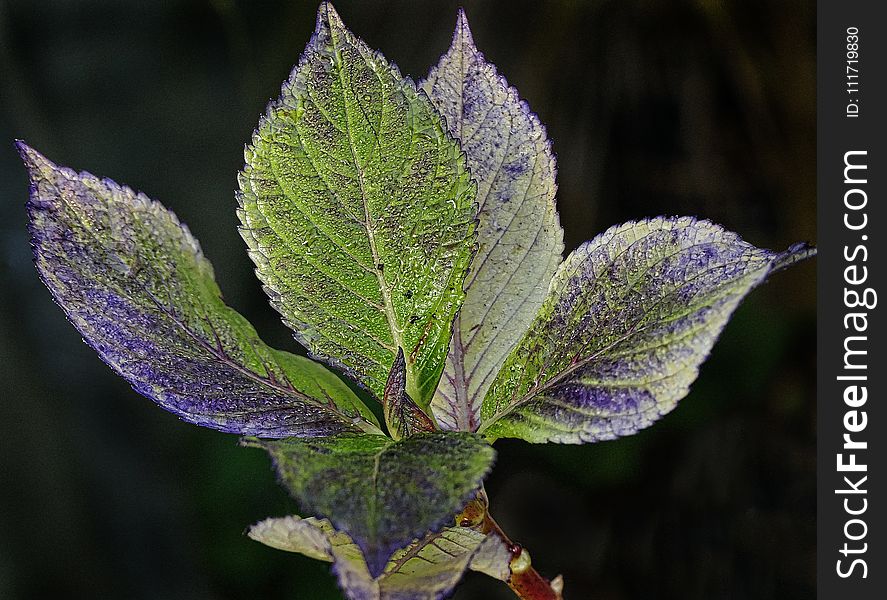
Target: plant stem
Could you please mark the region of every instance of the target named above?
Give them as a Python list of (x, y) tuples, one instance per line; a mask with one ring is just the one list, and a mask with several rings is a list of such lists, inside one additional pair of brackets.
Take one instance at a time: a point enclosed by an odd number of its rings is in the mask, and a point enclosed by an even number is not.
[(508, 567), (509, 574), (505, 581), (511, 590), (522, 600), (563, 600), (563, 579), (559, 576), (549, 582), (532, 567), (529, 553), (520, 544), (514, 543), (489, 513), (489, 501), (485, 490), (482, 486), (475, 499), (469, 502), (455, 520), (461, 527), (471, 527), (488, 536), (495, 535), (501, 542), (511, 556)]
[(510, 589), (522, 600), (562, 600), (563, 581), (560, 575), (550, 582), (538, 573), (532, 565), (529, 554), (522, 546), (512, 541), (486, 509), (484, 511), (481, 531), (488, 535), (497, 535), (513, 557), (509, 565), (510, 575), (506, 582)]

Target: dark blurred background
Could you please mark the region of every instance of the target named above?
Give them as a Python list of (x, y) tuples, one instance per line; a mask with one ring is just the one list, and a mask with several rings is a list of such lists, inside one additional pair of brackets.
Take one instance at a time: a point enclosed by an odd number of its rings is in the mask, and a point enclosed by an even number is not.
[[(238, 448), (235, 437), (183, 424), (133, 392), (84, 345), (40, 283), (31, 262), (25, 225), (26, 176), (11, 143), (21, 137), (57, 162), (125, 182), (172, 207), (203, 243), (229, 303), (249, 317), (270, 344), (293, 350), (296, 344), (265, 300), (235, 228), (235, 174), (242, 165), (242, 146), (309, 38), (317, 2), (221, 0), (0, 0), (0, 505), (0, 598), (222, 599), (285, 598), (316, 600), (340, 598), (326, 565), (263, 547), (242, 535), (246, 525), (266, 517), (299, 510), (277, 485), (263, 452)], [(479, 46), (546, 122), (559, 162), (559, 205), (568, 251), (615, 222), (660, 213), (711, 217), (757, 245), (778, 248), (815, 237), (814, 126), (815, 3), (808, 0), (464, 1)], [(667, 419), (631, 438), (582, 447), (498, 443), (499, 462), (487, 485), (495, 513), (507, 531), (529, 548), (540, 572), (565, 575), (567, 599), (797, 599), (814, 597), (815, 509), (814, 443), (815, 269), (809, 262), (778, 276), (748, 299), (727, 329), (690, 394)], [(448, 46), (458, 3), (447, 1), (340, 2), (336, 5), (349, 27), (418, 79)], [(461, 600), (512, 598), (503, 586), (471, 573), (454, 597)]]

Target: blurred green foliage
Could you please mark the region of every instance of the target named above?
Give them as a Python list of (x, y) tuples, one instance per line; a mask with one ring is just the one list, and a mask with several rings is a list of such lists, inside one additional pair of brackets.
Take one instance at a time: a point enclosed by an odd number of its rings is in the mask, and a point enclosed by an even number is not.
[[(242, 149), (268, 100), (275, 96), (312, 30), (316, 2), (221, 0), (0, 0), (0, 580), (0, 598), (290, 598), (317, 600), (340, 597), (326, 565), (266, 548), (247, 539), (242, 530), (257, 519), (299, 510), (276, 483), (268, 460), (260, 451), (237, 448), (235, 437), (187, 426), (135, 394), (80, 341), (38, 280), (30, 260), (25, 222), (26, 178), (11, 141), (22, 137), (54, 161), (126, 182), (173, 208), (201, 240), (229, 303), (249, 317), (269, 344), (293, 350), (296, 344), (265, 301), (235, 227), (235, 174), (242, 165)], [(759, 246), (778, 248), (815, 235), (815, 3), (800, 1), (595, 1), (465, 0), (477, 44), (546, 122), (559, 162), (559, 205), (568, 250), (617, 221), (659, 214), (695, 214), (717, 221)], [(568, 599), (810, 598), (815, 588), (815, 297), (814, 264), (808, 263), (776, 277), (741, 306), (688, 398), (670, 416), (632, 438), (583, 447), (535, 446), (504, 440), (488, 488), (497, 518), (511, 535), (526, 545), (543, 574), (564, 573)], [(449, 44), (456, 1), (341, 1), (336, 4), (348, 26), (418, 79)], [(459, 600), (510, 598), (507, 589), (472, 574), (454, 596)]]

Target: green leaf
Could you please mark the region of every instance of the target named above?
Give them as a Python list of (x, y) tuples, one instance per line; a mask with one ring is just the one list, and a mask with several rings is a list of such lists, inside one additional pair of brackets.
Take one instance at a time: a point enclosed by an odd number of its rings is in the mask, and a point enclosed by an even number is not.
[(381, 600), (379, 585), (370, 575), (362, 552), (347, 534), (337, 531), (327, 519), (303, 518), (293, 515), (280, 518), (270, 518), (253, 525), (248, 531), (249, 537), (272, 548), (302, 554), (314, 559), (335, 563), (335, 570), (340, 585), (348, 597), (355, 600)]
[(398, 440), (420, 432), (430, 432), (436, 430), (434, 423), (428, 416), (410, 397), (406, 391), (406, 380), (405, 361), (403, 351), (399, 349), (384, 390), (383, 401), (383, 413), (389, 433), (393, 439)]
[(333, 546), (352, 546), (358, 553), (360, 560), (364, 560), (359, 550), (346, 534), (337, 533), (327, 519), (303, 518), (293, 515), (284, 517), (266, 519), (250, 527), (247, 533), (249, 537), (272, 548), (302, 554), (316, 560), (330, 562), (334, 561)]
[(89, 345), (137, 391), (188, 422), (228, 432), (270, 437), (317, 436), (360, 430), (381, 433), (373, 415), (335, 374), (306, 358), (271, 349), (262, 342), (251, 325), (223, 302), (213, 271), (195, 239), (170, 211), (143, 195), (105, 179), (59, 167), (20, 141), (18, 146), (30, 174), (29, 226), (36, 267), (54, 298)]
[(471, 528), (449, 527), (428, 536), (395, 553), (386, 568), (380, 583), (383, 598), (390, 600), (437, 600), (446, 596), (458, 583), (471, 562), (473, 557), (486, 538), (484, 534)]
[(242, 234), (273, 303), (313, 356), (341, 368), (380, 398), (398, 347), (405, 349), (408, 393), (426, 407), (440, 376), (451, 332), (451, 322), (463, 299), (462, 284), (474, 249), (475, 191), (458, 144), (449, 136), (429, 100), (382, 57), (348, 31), (329, 3), (320, 6), (316, 31), (277, 101), (271, 104), (246, 151), (246, 165), (239, 178)]
[(371, 574), (378, 577), (393, 552), (452, 518), (478, 489), (493, 462), (494, 450), (481, 438), (473, 434), (449, 432), (417, 434), (396, 442), (384, 436), (348, 434), (330, 438), (312, 440), (290, 439), (255, 443), (271, 453), (282, 482), (307, 511), (330, 519), (336, 528), (347, 533), (363, 551)]
[(526, 331), (544, 300), (547, 286), (561, 260), (563, 234), (555, 207), (555, 160), (543, 125), (527, 104), (476, 48), (464, 12), (460, 10), (451, 46), (430, 73), (423, 87), (466, 153), (469, 169), (478, 183), (479, 222), (478, 229), (478, 252), (465, 283), (466, 301), (456, 319), (443, 376), (432, 401), (433, 412), (441, 428), (474, 431), (479, 426), (481, 402), (504, 360)]
[(484, 401), (482, 433), (489, 438), (518, 437), (533, 442), (592, 442), (631, 434), (653, 423), (686, 395), (708, 353), (739, 302), (771, 272), (813, 254), (814, 250), (801, 243), (780, 254), (754, 247), (715, 224), (690, 218), (657, 218), (616, 226), (575, 250), (560, 267), (551, 284), (549, 294), (529, 332), (510, 355)]
[(455, 587), (468, 567), (504, 581), (508, 578), (511, 556), (502, 540), (494, 535), (487, 536), (471, 528), (450, 527), (428, 535), (395, 552), (379, 577), (375, 579), (371, 577), (360, 549), (345, 533), (336, 531), (327, 519), (301, 518), (295, 516), (267, 519), (250, 528), (248, 535), (253, 539), (274, 548), (302, 554), (317, 559), (335, 563), (335, 569), (342, 587), (348, 597), (363, 600), (437, 600), (446, 596)]

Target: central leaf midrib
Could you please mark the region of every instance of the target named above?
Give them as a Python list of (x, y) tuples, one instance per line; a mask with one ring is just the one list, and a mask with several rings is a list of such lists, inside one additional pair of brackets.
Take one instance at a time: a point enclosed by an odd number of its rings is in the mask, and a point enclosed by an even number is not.
[[(345, 134), (348, 140), (350, 152), (356, 168), (365, 220), (365, 227), (373, 259), (373, 270), (379, 283), (386, 318), (396, 347), (405, 348), (403, 337), (398, 324), (389, 288), (383, 274), (378, 268), (381, 261), (375, 238), (369, 204), (369, 199), (365, 188), (363, 167), (358, 158), (351, 129), (350, 116), (348, 106), (344, 68), (337, 51), (339, 45), (335, 26), (327, 15), (337, 73), (342, 92), (345, 117)], [(406, 368), (409, 372), (409, 362)], [(372, 66), (366, 63), (371, 70)]]
[(377, 542), (378, 534), (378, 528), (380, 519), (379, 510), (380, 502), (378, 484), (382, 456), (389, 448), (391, 444), (387, 444), (374, 455), (374, 460), (373, 471), (371, 476), (372, 488), (372, 494), (367, 506), (368, 512), (368, 522), (372, 539)]
[(462, 337), (461, 322), (461, 315), (457, 314), (454, 320), (453, 331), (453, 363), (455, 384), (453, 386), (456, 408), (456, 424), (458, 430), (472, 431), (475, 426), (475, 420), (473, 408), (469, 403), (468, 390), (468, 382), (465, 375), (465, 357)]

